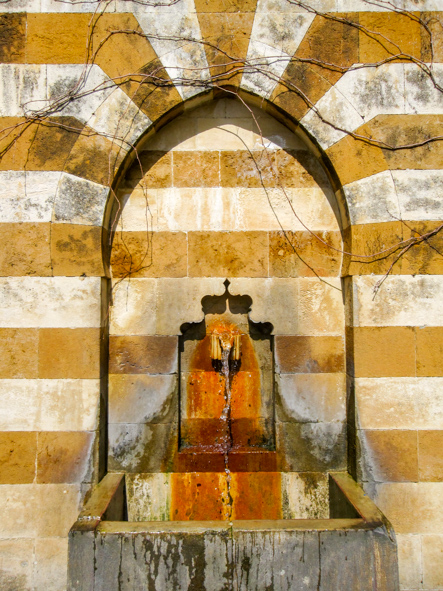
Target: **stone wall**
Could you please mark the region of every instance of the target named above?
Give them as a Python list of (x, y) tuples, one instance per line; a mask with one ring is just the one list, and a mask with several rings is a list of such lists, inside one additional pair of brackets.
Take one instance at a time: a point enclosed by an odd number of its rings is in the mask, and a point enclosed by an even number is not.
[[(233, 292), (251, 295), (264, 320), (273, 322), (280, 345), (279, 361), (288, 393), (302, 381), (308, 391), (331, 393), (332, 382), (344, 373), (340, 358), (344, 325), (323, 329), (331, 308), (345, 310), (349, 466), (393, 524), (398, 538), (402, 589), (442, 589), (443, 514), (442, 393), (441, 233), (430, 235), (428, 241), (402, 242), (436, 230), (442, 222), (443, 157), (440, 136), (443, 99), (436, 85), (442, 76), (442, 18), (437, 1), (400, 2), (396, 11), (385, 2), (319, 0), (313, 10), (302, 2), (283, 0), (234, 1), (180, 0), (170, 6), (146, 6), (126, 1), (74, 3), (51, 0), (12, 0), (2, 3), (0, 53), (0, 201), (2, 245), (0, 256), (0, 500), (1, 507), (0, 586), (5, 589), (65, 589), (67, 533), (83, 501), (105, 470), (107, 402), (107, 333), (114, 352), (120, 339), (128, 339), (137, 358), (137, 338), (144, 338), (167, 353), (179, 329), (173, 306), (158, 308), (180, 290), (189, 306), (188, 321), (199, 318), (201, 296), (221, 292), (221, 282), (229, 275)], [(367, 258), (345, 256), (340, 270), (336, 257), (317, 249), (298, 223), (287, 227), (322, 279), (312, 275), (285, 247), (243, 146), (257, 147), (250, 122), (231, 124), (210, 100), (220, 96), (220, 86), (262, 107), (264, 136), (272, 141), (278, 157), (300, 146), (276, 142), (274, 117), (296, 135), (278, 131), (287, 142), (302, 141), (327, 170), (339, 209), (324, 227), (324, 217), (302, 207), (311, 189), (306, 187), (296, 209), (309, 228)], [(146, 203), (136, 187), (141, 179), (131, 175), (134, 147), (144, 135), (143, 167), (155, 172), (149, 195), (155, 229), (151, 264), (127, 281), (124, 252), (114, 240), (113, 279), (120, 287), (109, 290), (109, 231), (114, 229), (116, 197), (131, 193), (118, 228), (131, 236), (138, 257), (145, 247)], [(125, 360), (112, 358), (110, 402), (118, 396), (118, 381), (126, 379)], [(116, 405), (110, 405), (110, 442), (121, 424), (139, 425)], [(290, 194), (298, 160), (278, 161)], [(165, 356), (162, 368), (147, 369), (167, 383), (173, 373), (172, 357)], [(289, 415), (311, 416), (287, 395)], [(236, 253), (235, 265), (215, 254), (219, 245)], [(297, 372), (285, 374), (285, 358), (301, 359)], [(285, 313), (280, 319), (267, 317), (277, 299)], [(159, 131), (172, 118), (180, 136)], [(326, 309), (318, 308), (319, 292), (331, 293)], [(374, 289), (400, 253), (400, 257), (374, 297)], [(207, 110), (194, 117), (190, 109), (200, 104)], [(203, 170), (197, 185), (190, 166)], [(326, 406), (323, 424), (335, 422)], [(313, 372), (309, 363), (314, 357), (322, 371)], [(169, 385), (157, 388), (167, 398)]]

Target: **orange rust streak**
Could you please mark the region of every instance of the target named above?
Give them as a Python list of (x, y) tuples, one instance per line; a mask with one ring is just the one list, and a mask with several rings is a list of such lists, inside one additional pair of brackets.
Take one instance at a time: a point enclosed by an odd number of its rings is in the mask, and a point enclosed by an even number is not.
[(207, 473), (175, 473), (171, 475), (171, 493), (170, 520), (186, 521), (191, 520), (224, 520), (224, 504), (223, 500), (227, 501), (227, 490), (225, 474), (221, 472), (217, 473), (205, 472)]
[(187, 387), (187, 419), (219, 419), (222, 413), (225, 403), (224, 393), (225, 391), (225, 380), (220, 374), (213, 372), (194, 371), (189, 375)]
[(281, 484), (281, 474), (277, 472), (240, 472), (232, 474), (231, 489), (231, 494), (233, 498), (233, 506), (232, 519), (282, 519)]
[(259, 418), (261, 409), (260, 390), (260, 374), (256, 372), (239, 371), (232, 380), (231, 391), (231, 416), (233, 419), (248, 418)]

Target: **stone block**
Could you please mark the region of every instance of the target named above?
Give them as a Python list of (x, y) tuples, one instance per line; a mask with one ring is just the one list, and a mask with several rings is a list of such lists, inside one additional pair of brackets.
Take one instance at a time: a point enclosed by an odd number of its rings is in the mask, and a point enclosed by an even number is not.
[(409, 430), (419, 429), (436, 430), (441, 428), (443, 417), (443, 396), (441, 392), (442, 378), (415, 378), (402, 377), (398, 378), (356, 378), (355, 383), (356, 408), (361, 429), (400, 429)]
[(141, 473), (171, 471), (173, 458), (178, 445), (177, 436), (177, 423), (149, 424), (114, 424), (110, 423), (108, 428), (109, 438), (109, 446), (108, 467), (110, 471)]
[(359, 15), (359, 21), (361, 28), (359, 31), (359, 59), (360, 63), (374, 63), (399, 54), (401, 51), (405, 54), (411, 55), (419, 59), (421, 58), (421, 45), (420, 28), (419, 23), (400, 13), (393, 13), (388, 11), (379, 13), (368, 12)]
[(188, 232), (188, 239), (189, 275), (195, 277), (245, 276), (250, 277), (264, 277), (268, 276), (269, 258), (268, 250), (269, 244), (267, 232), (236, 232), (230, 233), (214, 232)]
[(326, 335), (341, 335), (344, 331), (344, 312), (341, 283), (340, 279), (331, 277), (327, 281), (323, 281), (317, 278), (299, 278), (298, 309), (299, 321), (298, 334), (315, 336)]
[(414, 238), (416, 239), (436, 231), (425, 240), (412, 246), (402, 257), (401, 265), (403, 274), (432, 274), (439, 275), (443, 274), (443, 260), (440, 254), (443, 243), (443, 235), (439, 229), (441, 226), (441, 221), (426, 221), (422, 222), (410, 222), (404, 232), (404, 239)]
[(299, 321), (299, 280), (283, 278), (270, 278), (266, 279), (250, 278), (233, 278), (230, 287), (230, 293), (251, 296), (253, 301), (250, 317), (254, 322), (272, 322), (274, 335), (286, 334), (295, 335), (300, 334)]
[(188, 189), (184, 188), (158, 191), (157, 195), (158, 213), (158, 228), (165, 231), (228, 231), (237, 229), (237, 190), (226, 188), (217, 188), (202, 188)]
[(130, 182), (139, 183), (141, 187), (148, 189), (161, 188), (167, 188), (172, 187), (172, 153), (167, 151), (150, 149), (142, 151), (139, 156), (139, 160), (132, 165), (125, 180), (126, 183)]
[(422, 581), (422, 544), (420, 535), (397, 534), (396, 537), (398, 549), (398, 556), (400, 583), (401, 589), (419, 589)]
[(73, 431), (57, 431), (55, 432), (42, 432), (38, 434), (37, 457), (37, 474), (36, 482), (40, 484), (63, 483), (78, 483), (91, 482), (93, 475), (93, 467), (95, 460), (95, 452), (96, 436), (95, 432)]
[(177, 151), (173, 153), (173, 183), (174, 187), (216, 187), (220, 186), (220, 157), (218, 152), (196, 151)]
[(59, 431), (68, 430), (91, 431), (97, 429), (98, 423), (100, 391), (100, 380), (38, 379), (5, 379), (0, 381), (0, 431)]
[(72, 378), (81, 379), (88, 379), (99, 378), (101, 374), (101, 352), (103, 336), (99, 328), (83, 328), (73, 329), (41, 328), (39, 332), (38, 352), (39, 356), (39, 378), (48, 379)]
[(187, 237), (185, 233), (180, 232), (150, 232), (147, 227), (144, 232), (140, 231), (134, 232), (124, 231), (115, 233), (113, 241), (111, 259), (113, 278), (142, 277), (182, 277), (187, 275)]
[(214, 0), (216, 1), (208, 0), (195, 0), (195, 8), (198, 13), (220, 13), (255, 12), (257, 3), (257, 0)]
[(156, 313), (157, 291), (157, 280), (150, 278), (135, 278), (133, 279), (127, 279), (117, 280), (114, 284), (112, 296), (113, 297), (111, 310), (110, 335), (152, 335), (156, 333)]
[(0, 486), (1, 512), (2, 526), (0, 534), (0, 539), (10, 541), (15, 538), (34, 538), (37, 534), (39, 513), (37, 509), (37, 504), (40, 500), (38, 486), (31, 484), (4, 484)]
[(442, 300), (443, 278), (436, 276), (419, 275), (415, 276), (389, 276), (375, 296), (373, 291), (377, 283), (384, 276), (362, 276), (353, 278), (354, 310), (354, 326), (442, 326)]
[(0, 241), (2, 245), (0, 256), (0, 276), (52, 276), (50, 249), (50, 225), (47, 223), (0, 223)]
[(53, 223), (51, 226), (51, 262), (53, 270), (53, 274), (57, 276), (105, 276), (103, 261), (102, 246), (102, 228), (98, 226), (87, 226), (78, 224), (58, 223)]
[(34, 571), (34, 583), (36, 591), (58, 591), (67, 587), (67, 571), (66, 567), (68, 551), (68, 542), (67, 538), (52, 538), (40, 538), (35, 541), (35, 553), (36, 565)]
[[(156, 189), (146, 189), (140, 186), (133, 189), (122, 186), (116, 193), (114, 198), (119, 214), (115, 214), (111, 221), (111, 225), (117, 233), (122, 231), (141, 232), (147, 232), (153, 229), (166, 230), (173, 230), (178, 228), (160, 227), (158, 220), (158, 197), (159, 191)], [(166, 193), (167, 194), (174, 189), (169, 189)]]
[(396, 186), (393, 179), (393, 171), (387, 171), (383, 171), (350, 183), (343, 187), (346, 200), (348, 207), (351, 225), (357, 224), (378, 223), (392, 221), (392, 217), (399, 218), (401, 217), (398, 201)]
[(151, 474), (130, 474), (126, 475), (127, 502), (128, 504), (128, 521), (169, 521), (170, 517), (170, 486), (171, 474), (153, 473)]
[(277, 336), (275, 339), (275, 351), (276, 371), (283, 374), (300, 373), (323, 373), (344, 372), (344, 347), (343, 338), (338, 336)]
[(242, 150), (237, 150), (231, 151), (225, 150), (220, 153), (220, 182), (222, 187), (267, 188), (278, 186), (278, 178), (277, 152), (273, 150), (252, 151)]
[(279, 389), (280, 399), (277, 412), (281, 420), (305, 423), (326, 423), (345, 420), (346, 410), (346, 394), (345, 373), (297, 373), (295, 374), (281, 374), (279, 381)]
[(358, 437), (360, 442), (361, 456), (360, 460), (361, 466), (361, 479), (365, 481), (390, 482), (417, 482), (419, 478), (418, 468), (419, 464), (419, 455), (417, 443), (417, 431), (394, 430), (359, 430)]
[(340, 233), (332, 232), (314, 231), (315, 236), (305, 230), (304, 232), (271, 232), (270, 237), (270, 275), (279, 277), (320, 276), (338, 276), (340, 272), (342, 255), (340, 251), (343, 250)]
[(294, 473), (290, 472), (286, 472), (281, 474), (282, 482), (282, 510), (284, 519), (329, 519), (329, 492), (328, 477), (326, 474), (311, 472)]
[(122, 336), (111, 336), (109, 344), (110, 349), (109, 370), (109, 374), (168, 374), (177, 372), (178, 354), (178, 341), (176, 337), (162, 336), (134, 336), (130, 337)]
[(121, 572), (121, 552), (122, 538), (119, 534), (107, 535), (101, 532), (95, 544), (94, 557), (94, 591), (117, 591), (119, 583), (119, 576)]
[(312, 423), (278, 422), (276, 428), (279, 470), (302, 472), (321, 472), (342, 470), (346, 469), (346, 429), (344, 424), (339, 422), (331, 423)]
[(25, 60), (26, 28), (26, 16), (24, 13), (12, 14), (6, 14), (1, 15), (0, 26), (3, 32), (2, 39), (0, 46), (0, 55), (1, 63), (11, 63), (24, 62)]
[(437, 589), (443, 587), (443, 535), (424, 535), (422, 538), (423, 572), (423, 589)]
[(104, 210), (109, 192), (108, 188), (102, 185), (83, 178), (79, 178), (73, 174), (63, 173), (61, 178), (56, 197), (54, 208), (54, 217), (56, 222), (61, 222), (75, 224), (100, 226), (103, 221)]
[(38, 378), (38, 329), (26, 328), (16, 329), (12, 328), (0, 328), (0, 378)]
[(196, 122), (196, 127), (195, 146), (198, 150), (219, 151), (222, 146), (223, 151), (253, 149), (254, 144), (257, 137), (252, 130), (255, 126), (252, 117), (246, 113), (244, 118), (237, 117), (233, 120), (228, 117), (199, 117)]
[(14, 590), (27, 591), (34, 588), (33, 572), (34, 552), (34, 539), (12, 539), (0, 541), (0, 586), (5, 590)]
[(90, 17), (86, 14), (37, 14), (30, 14), (27, 23), (28, 42), (27, 47), (27, 57), (28, 63), (83, 63), (85, 55), (85, 45)]
[(430, 534), (439, 534), (442, 530), (443, 516), (442, 509), (443, 483), (420, 482), (422, 483), (381, 483), (376, 485), (375, 490), (374, 501), (392, 524), (396, 532), (400, 534), (411, 534), (415, 533)]
[(132, 423), (141, 424), (170, 423), (178, 411), (177, 377), (173, 375), (110, 375), (109, 380), (109, 422), (114, 423)]
[(53, 204), (61, 172), (49, 171), (1, 171), (0, 176), (1, 187), (0, 192), (0, 214), (3, 223), (42, 223), (51, 221)]
[(441, 170), (392, 170), (391, 174), (395, 187), (401, 213), (401, 218), (404, 220), (418, 221), (427, 220), (441, 220), (443, 216), (442, 204), (438, 196), (440, 193), (443, 182), (443, 174)]
[(68, 567), (67, 571), (68, 579), (68, 591), (94, 591), (95, 557), (95, 531), (79, 529), (74, 529), (69, 533), (68, 552)]
[(359, 275), (374, 274), (381, 275), (387, 273), (390, 268), (390, 274), (401, 274), (403, 270), (403, 257), (398, 258), (404, 245), (403, 223), (397, 221), (374, 224), (368, 223), (353, 226), (348, 229), (348, 241), (350, 245), (347, 250), (351, 252), (351, 256), (345, 255), (344, 259), (343, 272), (347, 275)]
[(34, 432), (6, 432), (0, 433), (0, 463), (1, 467), (0, 480), (0, 484), (24, 484), (34, 482), (36, 461), (37, 439), (37, 434)]
[(357, 327), (353, 329), (354, 363), (354, 376), (359, 377), (376, 377), (415, 376), (416, 370), (415, 331), (413, 327)]
[(443, 445), (443, 431), (439, 430), (429, 431), (423, 430), (418, 432), (418, 440), (419, 458), (418, 465), (420, 481), (443, 481), (443, 457), (442, 453)]
[(71, 328), (90, 327), (100, 326), (100, 300), (101, 284), (99, 278), (73, 278), (59, 277), (55, 278), (27, 277), (0, 278), (0, 326), (5, 327), (23, 328), (44, 327), (58, 327), (62, 326)]
[(216, 278), (161, 278), (157, 280), (157, 309), (156, 334), (161, 335), (179, 335), (181, 325), (186, 322), (190, 323), (203, 321), (203, 314), (201, 301), (204, 296), (209, 295), (220, 295), (224, 293), (225, 289), (223, 283), (226, 276)]

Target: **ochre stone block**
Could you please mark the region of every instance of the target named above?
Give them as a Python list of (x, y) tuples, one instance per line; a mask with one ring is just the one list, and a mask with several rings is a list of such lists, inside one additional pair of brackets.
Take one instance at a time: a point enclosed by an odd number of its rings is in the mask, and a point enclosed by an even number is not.
[(219, 152), (181, 151), (176, 151), (173, 155), (173, 183), (175, 187), (216, 187), (220, 185), (219, 161)]
[(116, 170), (126, 154), (112, 140), (98, 134), (87, 129), (85, 129), (74, 145), (64, 168), (66, 172), (92, 181), (105, 186), (111, 186)]
[(402, 377), (415, 376), (415, 333), (413, 328), (409, 327), (354, 327), (354, 369), (356, 377)]
[(74, 329), (60, 328), (46, 328), (39, 331), (39, 378), (47, 379), (62, 378), (89, 379), (100, 377), (100, 350), (102, 346), (102, 336), (99, 328), (78, 328)]
[(423, 26), (420, 28), (422, 45), (422, 52), (421, 59), (426, 62), (430, 62), (432, 53), (431, 50), (431, 43), (432, 41), (433, 58), (436, 63), (440, 63), (443, 62), (443, 24), (440, 20), (440, 12), (421, 12), (420, 17), (422, 22), (426, 24), (427, 28)]
[(151, 188), (164, 188), (172, 186), (172, 156), (171, 152), (155, 151), (147, 151), (141, 153), (139, 157), (140, 163), (136, 160), (132, 166), (129, 173), (129, 179), (139, 182), (142, 187)]
[(33, 483), (35, 475), (35, 464), (37, 445), (37, 432), (2, 432), (0, 435), (0, 484), (18, 484)]
[[(415, 244), (402, 255), (401, 269), (403, 274), (443, 274), (443, 229), (437, 233), (422, 242)], [(403, 233), (404, 239), (413, 238), (417, 239), (440, 227), (443, 223), (440, 221), (410, 222), (409, 220), (403, 227)]]
[(0, 223), (0, 242), (2, 245), (0, 252), (0, 276), (51, 276), (52, 274), (49, 248), (50, 228), (50, 223)]
[(221, 13), (244, 12), (255, 12), (257, 3), (257, 0), (196, 0), (194, 2), (197, 13)]
[(387, 482), (405, 482), (418, 480), (418, 462), (417, 431), (389, 430), (371, 430), (360, 432), (361, 436), (363, 479)]
[(419, 480), (426, 481), (443, 482), (443, 431), (428, 431), (424, 430), (418, 432), (419, 466)]
[(38, 377), (38, 330), (30, 328), (0, 328), (0, 378), (4, 379), (17, 378), (26, 378), (30, 379)]
[(93, 461), (93, 446), (95, 438), (95, 432), (71, 432), (42, 432), (38, 434), (37, 463), (37, 480), (38, 484), (61, 483), (78, 483), (91, 481), (91, 472)]
[(254, 232), (192, 232), (188, 233), (189, 276), (196, 277), (268, 277), (268, 234), (264, 232)]
[(167, 374), (175, 372), (177, 368), (178, 346), (177, 337), (169, 336), (111, 336), (109, 343), (109, 373), (114, 374)]
[(185, 233), (179, 232), (123, 232), (115, 233), (112, 249), (111, 262), (114, 277), (184, 277), (187, 273), (187, 237)]
[(313, 337), (309, 336), (277, 336), (275, 340), (275, 350), (277, 369), (280, 373), (321, 373), (344, 372), (344, 346), (342, 337), (326, 336)]
[(206, 43), (205, 50), (211, 74), (216, 80), (218, 85), (239, 86), (242, 77), (244, 60), (247, 54), (254, 17), (253, 12), (230, 12), (228, 13), (198, 13), (198, 17), (203, 39)]
[[(398, 221), (393, 222), (362, 224), (349, 227), (346, 231), (347, 252), (352, 252), (352, 256), (344, 255), (343, 275), (385, 274), (389, 269), (391, 274), (402, 274), (402, 266), (403, 258), (399, 256), (404, 246), (403, 224)], [(394, 264), (391, 270), (390, 268), (393, 262)]]
[(443, 327), (416, 327), (416, 352), (417, 376), (443, 376)]
[(282, 519), (281, 473), (275, 472), (239, 472), (234, 474), (231, 483), (231, 492), (233, 499), (233, 510), (231, 518), (240, 520), (257, 519)]
[(359, 23), (361, 27), (359, 31), (359, 62), (372, 64), (402, 53), (421, 60), (421, 36), (420, 31), (422, 27), (418, 20), (411, 15), (390, 11), (384, 12), (364, 12), (359, 14)]
[(94, 63), (98, 64), (107, 75), (117, 83), (121, 82), (118, 77), (125, 77), (136, 73), (148, 63), (157, 58), (156, 54), (133, 14), (117, 14), (105, 13), (99, 15), (95, 20), (93, 28), (92, 46), (94, 58)]
[[(326, 151), (336, 172), (341, 180), (342, 186), (385, 170), (389, 168), (384, 156), (383, 151), (377, 146), (371, 144), (366, 141), (354, 138), (350, 136), (346, 136), (332, 146)], [(355, 130), (355, 133), (365, 137), (370, 137), (371, 130), (367, 124)]]
[(3, 155), (0, 161), (0, 170), (52, 170), (56, 171), (63, 170), (66, 160), (84, 125), (73, 117), (61, 117), (47, 118), (44, 122), (35, 123), (16, 117), (6, 117), (1, 119), (0, 144), (0, 149)]
[(270, 232), (270, 276), (282, 277), (317, 276), (340, 276), (342, 249), (341, 236), (339, 232), (314, 231), (315, 237), (309, 232)]
[(51, 258), (54, 276), (104, 276), (104, 272), (102, 252), (102, 228), (95, 226), (87, 226), (76, 224), (59, 224), (53, 223), (51, 226)]
[(154, 122), (158, 120), (169, 111), (183, 103), (182, 99), (178, 91), (169, 77), (160, 59), (155, 59), (147, 64), (135, 75), (131, 75), (128, 81), (123, 81), (120, 85), (121, 88), (146, 115)]
[(27, 15), (23, 13), (0, 14), (0, 28), (1, 32), (0, 45), (0, 63), (21, 63), (25, 62), (26, 28)]
[(87, 39), (91, 14), (28, 13), (27, 18), (27, 62), (39, 64), (52, 63), (75, 63), (82, 64), (86, 62), (87, 54)]

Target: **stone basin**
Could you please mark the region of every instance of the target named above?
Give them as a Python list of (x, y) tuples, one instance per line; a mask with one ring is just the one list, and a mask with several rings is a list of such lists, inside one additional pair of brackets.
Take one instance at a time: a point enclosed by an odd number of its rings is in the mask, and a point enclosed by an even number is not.
[(328, 491), (329, 519), (251, 519), (175, 521), (128, 521), (127, 475), (120, 473), (108, 473), (99, 484), (71, 529), (69, 539), (69, 591), (136, 591), (140, 590), (171, 591), (226, 591), (231, 590), (254, 591), (286, 590), (321, 591), (398, 591), (397, 542), (391, 525), (358, 484), (345, 472), (330, 473)]

